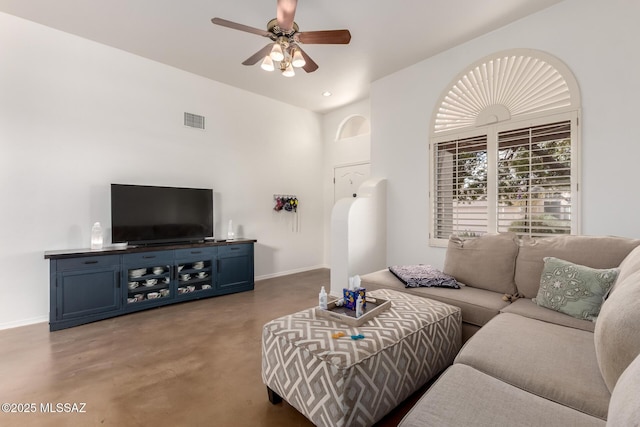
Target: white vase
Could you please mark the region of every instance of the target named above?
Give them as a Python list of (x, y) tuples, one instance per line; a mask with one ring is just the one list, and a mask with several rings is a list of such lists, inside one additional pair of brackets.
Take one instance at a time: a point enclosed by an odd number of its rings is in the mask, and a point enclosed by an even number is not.
[(99, 222), (95, 222), (92, 227), (91, 234), (91, 246), (90, 246), (92, 250), (97, 249), (102, 249), (103, 245), (103, 237), (102, 230), (101, 226)]
[(228, 225), (227, 240), (233, 240), (235, 237), (235, 233), (233, 228), (233, 224), (232, 220), (229, 220)]

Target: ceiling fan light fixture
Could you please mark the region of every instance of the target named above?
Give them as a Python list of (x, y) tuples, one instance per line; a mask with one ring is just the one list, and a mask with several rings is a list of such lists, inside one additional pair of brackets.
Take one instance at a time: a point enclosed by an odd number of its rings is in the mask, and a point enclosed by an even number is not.
[(270, 58), (274, 61), (282, 61), (284, 58), (284, 54), (282, 48), (280, 44), (276, 42), (273, 46), (270, 53)]
[(274, 71), (275, 67), (272, 58), (268, 55), (266, 55), (261, 64), (261, 68), (266, 71)]
[(286, 77), (293, 77), (295, 74), (295, 72), (293, 67), (290, 62), (283, 71), (282, 74), (282, 75)]
[(293, 54), (292, 63), (293, 67), (300, 68), (305, 66), (306, 62), (299, 49), (295, 49)]
[[(297, 45), (299, 44), (349, 44), (351, 39), (349, 29), (300, 32), (297, 24), (294, 20), (298, 0), (277, 0), (277, 17), (267, 22), (267, 29), (263, 30), (216, 17), (211, 20), (213, 24), (269, 38), (269, 42), (261, 49), (241, 63), (245, 66), (252, 66), (262, 59), (261, 69), (271, 71), (277, 68), (286, 76), (295, 76), (294, 68), (301, 68), (307, 73), (311, 73), (317, 70), (318, 66), (310, 56)], [(269, 56), (268, 60), (265, 56)]]

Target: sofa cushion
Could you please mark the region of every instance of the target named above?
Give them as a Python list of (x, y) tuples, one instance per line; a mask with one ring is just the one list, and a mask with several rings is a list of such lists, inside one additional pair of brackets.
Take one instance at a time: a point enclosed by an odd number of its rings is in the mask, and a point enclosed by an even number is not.
[(513, 294), (516, 290), (514, 281), (515, 261), (518, 251), (518, 239), (514, 233), (504, 233), (495, 235), (488, 235), (471, 239), (463, 239), (453, 235), (449, 240), (443, 272), (452, 276), (458, 281), (471, 286), (496, 292)]
[(597, 320), (594, 334), (595, 348), (600, 370), (609, 390), (613, 390), (619, 377), (627, 367), (640, 353), (640, 270), (627, 278), (615, 288), (603, 305), (599, 316)]
[(619, 274), (616, 282), (610, 292), (611, 293), (617, 288), (618, 284), (624, 282), (626, 278), (638, 271), (640, 271), (640, 245), (633, 250), (629, 254), (621, 263), (619, 267)]
[(576, 264), (552, 257), (545, 257), (543, 270), (541, 276), (539, 291), (534, 301), (537, 305), (557, 311), (579, 319), (594, 321), (597, 317), (605, 297), (618, 276), (618, 268), (602, 269), (597, 269)]
[(464, 346), (456, 358), (455, 363), (462, 363), (531, 393), (602, 419), (606, 419), (610, 393), (599, 371), (593, 342), (594, 334), (589, 332), (548, 323), (508, 313), (503, 313), (494, 318), (476, 333)]
[(445, 426), (465, 426), (484, 427), (507, 426), (605, 426), (604, 421), (532, 394), (483, 373), (467, 365), (455, 364), (447, 369), (403, 419), (399, 425), (404, 427)]
[(539, 238), (523, 237), (516, 262), (515, 275), (515, 282), (519, 293), (528, 298), (536, 297), (539, 287), (541, 274), (544, 266), (543, 258), (548, 256), (558, 258), (578, 264), (599, 269), (618, 267), (628, 254), (640, 244), (640, 240), (619, 237), (605, 236), (582, 236), (568, 235)]
[(511, 313), (520, 315), (526, 317), (564, 326), (570, 327), (587, 331), (593, 332), (595, 328), (595, 324), (593, 321), (578, 319), (567, 315), (538, 305), (530, 299), (521, 298), (514, 301), (509, 305), (502, 309), (500, 313)]
[(638, 405), (638, 396), (640, 396), (640, 355), (634, 359), (634, 360), (627, 368), (620, 377), (611, 396), (607, 425), (612, 427), (623, 426), (638, 426), (640, 423), (640, 405)]
[(459, 289), (426, 287), (408, 288), (387, 269), (361, 276), (361, 286), (367, 289), (379, 289), (386, 288), (398, 290), (415, 295), (432, 299), (459, 307), (462, 312), (463, 322), (479, 326), (483, 326), (494, 317), (499, 314), (500, 310), (510, 304), (502, 300), (503, 294), (466, 286)]

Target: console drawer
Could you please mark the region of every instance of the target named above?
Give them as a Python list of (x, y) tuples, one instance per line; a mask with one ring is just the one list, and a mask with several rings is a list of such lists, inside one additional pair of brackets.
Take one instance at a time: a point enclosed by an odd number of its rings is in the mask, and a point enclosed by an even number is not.
[(179, 249), (175, 250), (175, 259), (191, 259), (199, 257), (210, 258), (216, 255), (217, 251), (217, 247), (211, 247), (207, 248), (197, 248)]
[(60, 259), (56, 261), (57, 265), (57, 270), (61, 271), (62, 270), (87, 269), (100, 268), (107, 266), (119, 265), (120, 261), (120, 255), (105, 255), (103, 256), (97, 256), (81, 257), (69, 259)]
[(152, 251), (154, 252), (149, 252), (129, 254), (123, 255), (123, 263), (127, 265), (149, 265), (172, 264), (174, 259), (172, 251)]
[(218, 254), (220, 257), (235, 256), (242, 256), (251, 254), (253, 250), (253, 244), (235, 244), (233, 245), (228, 245), (222, 246), (218, 248)]

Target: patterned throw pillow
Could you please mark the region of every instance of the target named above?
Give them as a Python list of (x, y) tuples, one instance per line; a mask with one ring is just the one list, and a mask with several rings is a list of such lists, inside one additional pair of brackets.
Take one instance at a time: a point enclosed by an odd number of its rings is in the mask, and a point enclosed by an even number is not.
[(389, 271), (405, 284), (405, 287), (443, 287), (459, 289), (460, 287), (455, 278), (446, 274), (430, 265), (419, 265), (390, 266)]
[(598, 315), (605, 296), (614, 283), (620, 271), (616, 268), (606, 269), (596, 269), (551, 257), (545, 257), (543, 271), (541, 277), (539, 290), (537, 296), (533, 300), (536, 304), (571, 316), (576, 318), (595, 321)]

